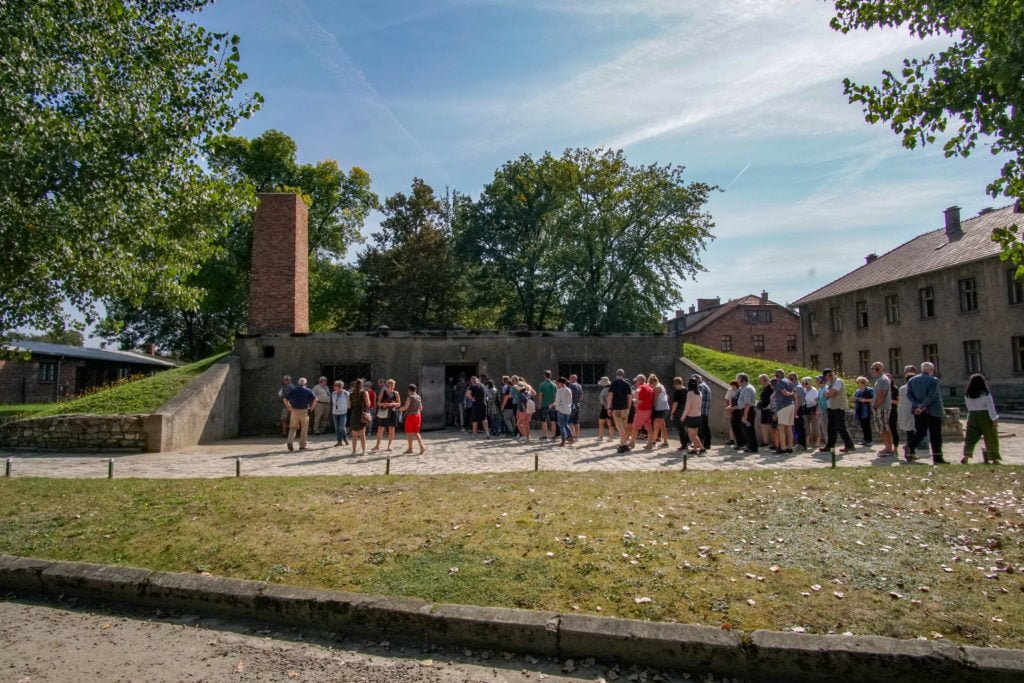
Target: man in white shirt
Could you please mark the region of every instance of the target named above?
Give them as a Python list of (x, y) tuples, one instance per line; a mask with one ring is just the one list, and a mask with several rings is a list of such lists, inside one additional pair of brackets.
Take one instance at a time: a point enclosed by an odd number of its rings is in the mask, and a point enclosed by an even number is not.
[(319, 435), (326, 430), (326, 425), (330, 411), (331, 396), (327, 378), (322, 376), (312, 390), (316, 398), (316, 403), (314, 408), (313, 433)]

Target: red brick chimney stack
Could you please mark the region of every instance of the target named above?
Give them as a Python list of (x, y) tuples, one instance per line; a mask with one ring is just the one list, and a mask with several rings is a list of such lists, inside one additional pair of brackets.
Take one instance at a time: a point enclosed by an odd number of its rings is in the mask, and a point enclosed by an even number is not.
[(767, 291), (763, 290), (760, 296), (760, 305), (767, 305), (768, 303), (768, 295)]
[(249, 300), (248, 333), (256, 335), (277, 333), (304, 334), (309, 332), (308, 311), (308, 210), (301, 197), (293, 193), (261, 193), (254, 221)]

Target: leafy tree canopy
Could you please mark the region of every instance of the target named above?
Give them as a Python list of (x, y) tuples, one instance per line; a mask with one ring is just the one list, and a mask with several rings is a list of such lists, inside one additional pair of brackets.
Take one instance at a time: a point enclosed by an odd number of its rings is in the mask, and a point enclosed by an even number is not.
[(467, 266), (460, 261), (454, 249), (452, 221), (458, 208), (465, 205), (465, 199), (461, 195), (437, 197), (432, 188), (419, 178), (414, 178), (409, 196), (400, 192), (386, 199), (382, 210), (385, 217), (372, 245), (360, 254), (357, 269), (366, 282), (361, 317), (366, 327), (373, 328), (383, 324), (397, 329), (449, 328), (458, 321), (465, 308), (465, 293), (463, 284)]
[[(990, 195), (1024, 199), (1024, 40), (1020, 37), (1024, 22), (1024, 4), (1017, 0), (945, 0), (937, 3), (924, 0), (835, 0), (836, 16), (830, 21), (833, 28), (844, 33), (857, 29), (903, 26), (917, 37), (949, 36), (953, 42), (945, 49), (922, 58), (905, 59), (899, 71), (885, 70), (880, 86), (858, 84), (846, 78), (843, 86), (850, 101), (862, 104), (868, 122), (886, 121), (908, 149), (933, 143), (941, 137), (946, 156), (968, 156), (982, 140), (989, 141), (991, 154), (1009, 154), (999, 176), (986, 187)], [(1004, 257), (1014, 260), (1024, 277), (1024, 248), (1016, 226), (1009, 226), (993, 236), (1004, 246)]]
[(211, 137), (230, 130), (240, 117), (248, 117), (261, 102), (259, 95), (239, 101), (234, 95), (246, 76), (238, 69), (238, 37), (208, 31), (183, 19), (183, 13), (200, 11), (209, 0), (78, 0), (71, 2), (4, 0), (0, 10), (0, 336), (20, 325), (46, 329), (64, 324), (61, 302), (66, 301), (90, 315), (93, 300), (110, 297), (138, 303), (154, 296), (166, 301), (195, 302), (197, 290), (189, 285), (189, 275), (208, 257), (238, 209), (252, 203), (251, 192), (205, 173), (198, 163)]
[[(251, 193), (291, 189), (301, 193), (309, 206), (310, 292), (311, 328), (316, 332), (351, 325), (359, 302), (360, 280), (349, 268), (337, 262), (353, 242), (361, 240), (360, 230), (370, 211), (378, 206), (378, 198), (370, 189), (370, 175), (356, 166), (345, 173), (333, 159), (313, 164), (299, 164), (296, 160), (297, 145), (288, 134), (270, 129), (254, 139), (220, 135), (210, 143), (209, 166), (239, 190)], [(196, 300), (183, 305), (171, 299), (154, 296), (140, 305), (126, 298), (109, 299), (102, 334), (124, 347), (134, 348), (150, 342), (190, 359), (202, 358), (229, 347), (247, 319), (249, 269), (251, 257), (252, 211), (237, 212), (228, 231), (218, 240), (216, 252), (206, 258), (197, 272), (189, 276), (187, 284), (201, 293)]]
[(632, 166), (622, 151), (578, 149), (566, 151), (559, 159), (547, 154), (537, 160), (526, 154), (499, 169), (468, 216), (467, 227), (460, 236), (460, 247), (469, 257), (480, 261), (515, 296), (508, 299), (502, 319), (523, 322), (533, 329), (554, 326), (591, 333), (659, 329), (661, 311), (679, 302), (681, 281), (703, 270), (698, 256), (712, 236), (713, 221), (703, 208), (714, 186), (684, 180), (684, 167), (669, 165)]

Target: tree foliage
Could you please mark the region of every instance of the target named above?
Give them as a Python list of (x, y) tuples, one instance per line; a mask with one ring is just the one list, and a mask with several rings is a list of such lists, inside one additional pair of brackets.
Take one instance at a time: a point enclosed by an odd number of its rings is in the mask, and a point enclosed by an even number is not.
[(508, 299), (502, 318), (537, 328), (554, 326), (592, 333), (658, 329), (661, 311), (679, 302), (681, 281), (702, 270), (698, 255), (711, 237), (712, 219), (703, 209), (713, 186), (683, 180), (684, 167), (669, 165), (630, 166), (622, 151), (578, 149), (566, 151), (559, 159), (547, 154), (536, 160), (527, 154), (504, 165), (484, 189), (460, 237), (460, 247), (470, 258), (481, 261), (514, 296)]
[[(354, 322), (361, 291), (358, 278), (348, 267), (338, 263), (352, 243), (361, 239), (359, 230), (379, 199), (370, 189), (370, 176), (357, 166), (345, 173), (333, 159), (311, 164), (299, 164), (296, 160), (297, 147), (292, 137), (272, 129), (253, 139), (224, 135), (211, 141), (209, 166), (235, 186), (250, 192), (293, 190), (301, 193), (309, 206), (310, 294), (311, 330), (321, 331), (346, 327)], [(192, 360), (229, 348), (236, 332), (244, 327), (248, 311), (248, 280), (251, 257), (252, 211), (237, 212), (229, 230), (217, 243), (218, 248), (186, 282), (201, 293), (193, 303), (185, 305), (159, 297), (151, 297), (141, 306), (127, 299), (108, 299), (108, 315), (101, 329), (106, 336), (131, 349), (152, 342)]]
[(384, 325), (398, 329), (448, 328), (457, 322), (465, 309), (464, 269), (454, 250), (452, 220), (465, 199), (459, 195), (438, 198), (430, 186), (418, 178), (414, 178), (409, 195), (399, 192), (387, 198), (382, 208), (384, 218), (372, 244), (360, 254), (357, 267), (365, 282), (361, 321), (370, 329)]
[(19, 326), (50, 328), (64, 324), (63, 301), (89, 313), (94, 299), (111, 298), (137, 303), (151, 297), (178, 302), (195, 301), (197, 291), (188, 285), (189, 276), (210, 253), (237, 210), (251, 202), (251, 193), (204, 172), (198, 162), (211, 136), (230, 130), (240, 117), (248, 116), (259, 104), (259, 95), (238, 101), (234, 95), (246, 76), (238, 69), (238, 37), (208, 31), (183, 19), (183, 13), (201, 10), (208, 0), (76, 0), (72, 2), (0, 1), (0, 335)]
[[(845, 78), (843, 87), (851, 102), (862, 104), (868, 122), (886, 121), (908, 149), (934, 143), (941, 138), (945, 155), (966, 157), (984, 140), (992, 154), (1008, 154), (1000, 175), (986, 187), (990, 195), (1024, 199), (1024, 40), (1020, 37), (1024, 22), (1024, 5), (1018, 0), (945, 0), (939, 3), (922, 0), (836, 0), (832, 27), (840, 32), (877, 27), (905, 27), (916, 37), (949, 36), (953, 41), (947, 48), (921, 58), (905, 59), (899, 71), (884, 70), (880, 86), (862, 85)], [(1017, 226), (1008, 226), (994, 235), (1004, 246), (1004, 256), (1015, 260), (1024, 276), (1024, 252)]]

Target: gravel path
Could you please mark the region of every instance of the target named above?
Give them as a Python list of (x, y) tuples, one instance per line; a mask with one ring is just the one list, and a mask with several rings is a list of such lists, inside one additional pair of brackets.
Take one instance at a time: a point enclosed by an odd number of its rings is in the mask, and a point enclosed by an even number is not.
[[(425, 433), (426, 455), (404, 455), (404, 434), (394, 441), (392, 450), (353, 455), (349, 446), (336, 447), (332, 434), (312, 437), (307, 450), (288, 452), (283, 439), (270, 437), (241, 438), (197, 446), (171, 453), (86, 453), (21, 450), (0, 450), (0, 459), (11, 458), (12, 475), (66, 478), (106, 478), (109, 459), (114, 459), (114, 477), (163, 478), (214, 478), (235, 476), (237, 459), (242, 476), (370, 475), (385, 473), (390, 455), (390, 473), (424, 475), (532, 471), (536, 460), (539, 469), (563, 471), (658, 471), (682, 469), (683, 453), (676, 450), (677, 440), (670, 447), (644, 451), (642, 447), (623, 455), (616, 452), (617, 441), (598, 441), (593, 430), (585, 430), (578, 444), (560, 448), (552, 442), (535, 440), (528, 444), (506, 439), (476, 439), (451, 430)], [(764, 448), (757, 455), (738, 451), (715, 444), (706, 455), (688, 458), (687, 468), (698, 470), (724, 470), (830, 468), (831, 456), (809, 450), (779, 456)], [(899, 458), (877, 456), (880, 447), (857, 447), (852, 453), (837, 453), (837, 467), (930, 467), (927, 455), (911, 466)], [(1001, 450), (1005, 464), (1024, 465), (1024, 424), (1005, 423), (1001, 425)], [(957, 467), (963, 442), (949, 442), (945, 447), (946, 458)], [(973, 466), (981, 462), (981, 445), (975, 451)]]
[(0, 683), (180, 682), (307, 681), (354, 681), (370, 683), (441, 682), (553, 682), (615, 680), (674, 681), (708, 681), (703, 677), (602, 666), (591, 661), (566, 663), (510, 654), (433, 649), (427, 651), (380, 642), (337, 641), (315, 634), (207, 619), (192, 615), (165, 615), (148, 610), (81, 605), (69, 600), (59, 605), (34, 599), (0, 600)]

